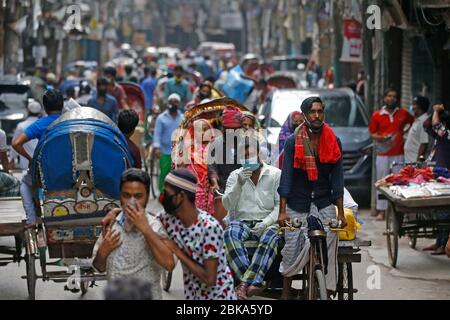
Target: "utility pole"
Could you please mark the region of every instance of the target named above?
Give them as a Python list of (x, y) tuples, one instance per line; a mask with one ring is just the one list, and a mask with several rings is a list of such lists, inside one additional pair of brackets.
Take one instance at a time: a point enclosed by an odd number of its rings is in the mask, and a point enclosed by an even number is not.
[(0, 4), (0, 76), (1, 78), (4, 74), (4, 40), (5, 34), (4, 29), (5, 31), (5, 27), (4, 15), (5, 17), (6, 6), (3, 6), (4, 2)]
[(293, 30), (294, 44), (295, 54), (299, 56), (302, 52), (302, 46), (300, 36), (300, 4), (298, 0), (291, 0), (291, 3), (293, 11), (293, 17), (292, 15), (293, 21), (292, 20)]
[[(365, 104), (368, 110), (370, 116), (375, 110), (374, 84), (375, 76), (373, 56), (373, 47), (372, 43), (373, 31), (368, 29), (366, 21), (367, 21), (368, 17), (366, 13), (368, 6), (372, 4), (370, 0), (363, 0), (361, 7), (363, 11), (363, 19), (362, 23), (363, 27), (363, 62), (365, 73), (366, 78), (365, 91)], [(372, 174), (371, 185), (371, 191), (370, 206), (373, 213), (377, 212), (376, 211), (376, 198), (377, 194), (374, 185), (376, 178), (376, 154), (375, 149), (373, 146), (372, 157), (372, 166), (371, 170)]]

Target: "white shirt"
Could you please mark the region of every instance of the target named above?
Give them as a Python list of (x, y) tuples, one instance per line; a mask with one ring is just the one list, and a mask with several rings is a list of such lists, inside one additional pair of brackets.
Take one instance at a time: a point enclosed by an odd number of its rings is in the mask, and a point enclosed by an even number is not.
[(242, 168), (233, 171), (228, 178), (225, 191), (222, 200), (224, 206), (226, 210), (232, 211), (233, 215), (230, 219), (235, 220), (262, 220), (268, 226), (275, 224), (277, 220), (279, 212), (279, 206), (280, 198), (277, 190), (279, 186), (281, 174), (281, 170), (275, 167), (263, 163), (258, 181), (256, 185), (249, 179), (241, 186), (238, 181), (238, 174), (244, 169)]
[[(17, 138), (19, 135), (23, 134), (26, 128), (40, 118), (32, 116), (26, 119), (18, 124), (14, 133), (13, 140)], [(19, 162), (17, 167), (21, 169), (28, 169), (28, 160), (18, 154), (15, 150), (11, 148), (10, 159), (14, 159), (19, 156)], [(28, 154), (32, 157), (38, 142), (38, 139), (33, 139), (24, 144), (24, 148)]]
[(354, 200), (351, 195), (349, 191), (344, 187), (343, 208), (351, 209), (353, 212), (357, 212), (358, 210), (358, 205)]
[[(143, 234), (138, 231), (134, 231), (126, 232), (124, 228), (118, 223), (122, 218), (123, 213), (120, 213), (116, 219), (116, 222), (111, 229), (119, 231), (122, 243), (118, 248), (111, 252), (107, 259), (106, 267), (107, 277), (108, 280), (124, 277), (134, 277), (151, 283), (152, 287), (152, 295), (154, 300), (162, 300), (162, 292), (160, 282), (161, 281), (162, 267), (156, 261), (151, 251)], [(147, 214), (148, 223), (154, 232), (161, 237), (169, 238), (161, 222), (153, 216)], [(93, 258), (95, 258), (99, 247), (103, 241), (103, 237), (101, 234), (93, 248)]]
[(8, 151), (7, 140), (6, 134), (4, 130), (0, 129), (0, 152), (3, 152)]
[(419, 117), (415, 119), (415, 120), (410, 129), (404, 146), (405, 158), (405, 162), (416, 162), (417, 160), (420, 145), (428, 143), (429, 139), (428, 135), (423, 127), (423, 123), (427, 120), (428, 116), (426, 113)]

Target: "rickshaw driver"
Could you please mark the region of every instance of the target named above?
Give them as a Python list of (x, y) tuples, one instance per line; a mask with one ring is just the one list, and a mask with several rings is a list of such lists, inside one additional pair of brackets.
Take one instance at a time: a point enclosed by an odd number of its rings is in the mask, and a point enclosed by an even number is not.
[[(25, 158), (29, 161), (29, 167), (31, 169), (32, 157), (33, 156), (28, 154), (24, 147), (27, 142), (34, 139), (40, 139), (43, 134), (50, 125), (61, 116), (62, 111), (64, 104), (64, 99), (62, 94), (59, 90), (51, 89), (44, 92), (43, 101), (44, 109), (48, 116), (39, 119), (26, 128), (24, 132), (15, 138), (12, 143), (12, 147), (17, 153)], [(36, 225), (36, 216), (33, 198), (32, 181), (32, 176), (29, 168), (27, 174), (22, 179), (20, 190), (23, 204), (27, 219), (26, 223), (28, 227)]]
[[(280, 196), (280, 201), (278, 221), (281, 226), (286, 226), (286, 220), (298, 218), (303, 224), (308, 216), (314, 216), (322, 221), (324, 225), (336, 218), (342, 222), (342, 228), (346, 225), (343, 202), (344, 194), (344, 180), (342, 160), (342, 147), (339, 139), (325, 122), (325, 105), (319, 97), (309, 97), (302, 102), (301, 107), (303, 122), (286, 141), (282, 172), (278, 192)], [(305, 228), (294, 232), (285, 233), (285, 244), (281, 252), (282, 258), (279, 270), (284, 277), (282, 300), (288, 300), (293, 276), (301, 271), (308, 261), (309, 241), (305, 241)], [(326, 226), (327, 235), (328, 259), (328, 273), (326, 273), (326, 285), (330, 294), (336, 290), (338, 235), (329, 231)], [(338, 213), (336, 217), (336, 204)]]

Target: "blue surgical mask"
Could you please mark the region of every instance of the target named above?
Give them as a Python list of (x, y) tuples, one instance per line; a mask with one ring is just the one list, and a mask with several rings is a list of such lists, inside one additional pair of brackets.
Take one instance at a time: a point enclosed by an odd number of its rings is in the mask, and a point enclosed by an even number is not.
[(255, 171), (259, 169), (261, 165), (258, 161), (257, 157), (252, 157), (254, 158), (246, 159), (241, 159), (240, 164), (241, 162), (242, 167), (247, 168), (248, 168), (252, 171)]

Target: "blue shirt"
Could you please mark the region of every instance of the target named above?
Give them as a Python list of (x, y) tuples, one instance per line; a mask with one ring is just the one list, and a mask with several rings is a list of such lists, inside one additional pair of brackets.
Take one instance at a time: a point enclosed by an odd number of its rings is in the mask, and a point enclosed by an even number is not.
[[(344, 196), (344, 177), (342, 157), (338, 162), (332, 164), (316, 162), (318, 173), (318, 180), (313, 182), (309, 181), (305, 170), (294, 168), (294, 157), (295, 135), (291, 135), (285, 142), (283, 166), (278, 190), (280, 197), (287, 198), (287, 206), (294, 211), (301, 213), (307, 213), (310, 209), (311, 202), (313, 202), (319, 210), (324, 208), (332, 204), (336, 204), (336, 200)], [(338, 138), (338, 144), (342, 154), (341, 141)]]
[(145, 108), (150, 110), (151, 106), (152, 108), (154, 91), (157, 85), (158, 80), (156, 78), (148, 77), (142, 82), (140, 86), (144, 93), (145, 97)]
[(187, 82), (183, 80), (179, 83), (176, 82), (175, 78), (174, 78), (167, 80), (165, 87), (165, 99), (167, 100), (170, 95), (174, 93), (178, 94), (179, 95), (181, 99), (181, 104), (183, 108), (192, 98), (192, 93)]
[(108, 94), (106, 94), (105, 100), (103, 104), (100, 104), (97, 99), (97, 94), (95, 93), (88, 101), (87, 105), (100, 111), (107, 115), (113, 122), (117, 123), (119, 110), (117, 100), (112, 96)]
[(30, 141), (31, 140), (36, 139), (40, 139), (43, 134), (45, 131), (50, 125), (53, 122), (61, 116), (61, 114), (51, 114), (46, 117), (41, 118), (32, 123), (32, 124), (25, 129), (24, 133)]
[(167, 109), (161, 114), (159, 115), (156, 121), (155, 127), (153, 147), (160, 148), (161, 154), (166, 155), (171, 155), (172, 147), (172, 135), (179, 126), (181, 122), (182, 118), (182, 114), (178, 111), (176, 118), (171, 115)]

